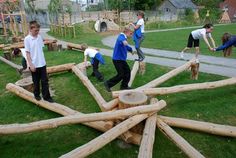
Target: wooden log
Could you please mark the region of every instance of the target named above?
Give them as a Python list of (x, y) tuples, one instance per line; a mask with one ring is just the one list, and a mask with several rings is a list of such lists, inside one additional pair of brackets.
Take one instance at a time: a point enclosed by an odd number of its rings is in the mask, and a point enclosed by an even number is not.
[(103, 106), (103, 104), (107, 103), (106, 102), (101, 95), (94, 86), (88, 78), (89, 77), (87, 77), (84, 75), (83, 74), (78, 67), (74, 66), (73, 65), (72, 70), (80, 79), (85, 86), (86, 86), (90, 93), (94, 98), (98, 104), (100, 108), (102, 111), (106, 111), (106, 110)]
[(142, 86), (136, 89), (139, 89), (137, 90), (142, 89), (149, 88), (153, 88), (161, 84), (171, 78), (188, 69), (189, 69), (189, 68), (194, 61), (195, 63), (195, 58), (192, 59), (183, 65), (175, 69), (174, 69), (160, 77)]
[(204, 156), (198, 151), (193, 147), (183, 138), (178, 134), (164, 122), (159, 118), (157, 118), (157, 125), (158, 127), (161, 131), (163, 133), (179, 147), (188, 157), (193, 158), (204, 158)]
[(110, 101), (103, 104), (103, 106), (105, 110), (106, 111), (110, 110), (114, 108), (118, 105), (119, 101), (119, 99), (117, 98), (115, 99), (114, 99)]
[(30, 76), (28, 77), (27, 77), (17, 81), (15, 84), (16, 85), (21, 87), (27, 90), (28, 91), (33, 92), (34, 88), (33, 81), (32, 82), (32, 77)]
[(5, 63), (14, 68), (18, 70), (21, 70), (23, 67), (12, 62), (0, 56), (0, 60)]
[(139, 74), (144, 75), (146, 70), (146, 63), (144, 61), (140, 61), (142, 62), (139, 62)]
[[(153, 114), (153, 115), (149, 117), (146, 121), (144, 130), (142, 139), (141, 144), (139, 148), (139, 151), (138, 158), (152, 158), (153, 145), (155, 140), (155, 134), (157, 118), (157, 114)], [(152, 98), (151, 100), (151, 104), (154, 104), (158, 102), (159, 101), (155, 98)]]
[[(78, 158), (82, 158), (87, 156), (91, 154), (104, 146), (108, 143), (110, 142), (123, 133), (131, 128), (145, 119), (149, 116), (151, 115), (149, 114), (144, 114), (140, 115), (136, 115), (124, 121), (106, 132), (98, 137), (83, 145), (66, 154), (61, 156), (61, 158), (74, 158), (74, 157)], [(159, 102), (159, 105), (160, 109), (161, 109), (166, 106), (164, 101), (161, 102)]]
[(58, 44), (57, 47), (59, 48), (57, 48), (60, 53), (63, 49), (62, 48), (62, 44)]
[[(74, 50), (72, 49), (83, 51), (82, 46), (81, 44), (67, 43), (67, 49), (70, 50)], [(89, 48), (90, 48), (94, 49), (99, 50), (99, 48), (89, 46)]]
[[(83, 113), (70, 109), (70, 108), (60, 104), (56, 103), (50, 103), (46, 101), (42, 100), (38, 101), (34, 98), (34, 95), (30, 92), (22, 88), (11, 83), (9, 83), (8, 85), (7, 83), (6, 89), (11, 92), (22, 98), (31, 102), (39, 106), (49, 110), (60, 114), (65, 116), (77, 114), (81, 114), (82, 115)], [(91, 127), (100, 131), (104, 132), (113, 127), (111, 125), (109, 128), (110, 122), (110, 120), (108, 123), (103, 121), (95, 121), (97, 122), (82, 123), (85, 125)], [(131, 137), (129, 141), (134, 144), (138, 145), (140, 144), (141, 136), (139, 135), (133, 135), (133, 137)]]
[(61, 72), (66, 71), (70, 71), (75, 64), (76, 63), (66, 63), (68, 64), (64, 64), (55, 66), (47, 67), (47, 73), (49, 74)]
[(236, 128), (235, 126), (223, 125), (213, 123), (198, 121), (186, 119), (171, 117), (161, 116), (157, 116), (160, 118), (166, 123), (170, 126), (181, 128), (184, 128), (198, 131), (216, 135), (225, 136), (236, 137)]
[(90, 67), (91, 66), (92, 66), (91, 62), (87, 61), (85, 66), (85, 62), (80, 63), (76, 65), (85, 76), (87, 76), (87, 72), (86, 69)]
[(131, 87), (137, 73), (139, 69), (139, 62), (137, 61), (135, 61), (132, 69), (131, 74), (130, 80), (128, 84), (129, 87)]
[(106, 112), (95, 113), (85, 114), (79, 114), (71, 115), (63, 117), (56, 118), (45, 120), (28, 123), (20, 124), (18, 124), (0, 125), (0, 135), (22, 133), (26, 133), (41, 130), (47, 129), (56, 128), (63, 125), (74, 124), (88, 122), (100, 121), (107, 120), (111, 120), (125, 117), (126, 118), (134, 115), (148, 113), (152, 113), (159, 109), (159, 104), (154, 104), (156, 105), (149, 105), (131, 108), (126, 110), (121, 110)]
[(194, 62), (196, 63), (192, 63), (191, 66), (191, 73), (192, 71), (191, 75), (191, 79), (196, 80), (198, 79), (199, 69), (199, 65), (201, 64)]
[[(190, 91), (194, 90), (211, 89), (217, 88), (225, 86), (232, 85), (236, 84), (236, 77), (232, 77), (234, 78), (231, 78), (223, 80), (211, 82), (199, 83), (192, 84), (180, 85), (171, 87), (153, 88), (149, 88), (137, 91), (142, 92), (147, 95), (163, 95), (175, 93)], [(117, 97), (121, 94), (125, 92), (131, 92), (135, 90), (127, 90), (125, 91), (113, 91), (112, 93), (113, 97)]]

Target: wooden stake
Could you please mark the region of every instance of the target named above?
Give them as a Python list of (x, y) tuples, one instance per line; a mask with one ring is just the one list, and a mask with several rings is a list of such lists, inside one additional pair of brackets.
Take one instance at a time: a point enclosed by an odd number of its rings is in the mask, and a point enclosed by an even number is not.
[(178, 134), (171, 128), (159, 118), (157, 118), (157, 125), (158, 127), (161, 131), (163, 133), (179, 147), (185, 154), (191, 158), (204, 158), (204, 156), (198, 151), (193, 147), (183, 138)]
[[(138, 158), (152, 158), (153, 145), (154, 143), (155, 138), (155, 134), (157, 118), (157, 114), (155, 113), (146, 120), (145, 127), (143, 132), (143, 136), (139, 150)], [(158, 102), (159, 101), (155, 98), (152, 98), (151, 100), (151, 104), (154, 104)]]
[(129, 87), (131, 87), (137, 73), (139, 69), (139, 62), (137, 61), (135, 61), (132, 69), (131, 74), (130, 80), (128, 84)]
[(171, 117), (161, 116), (157, 116), (170, 126), (172, 126), (176, 127), (189, 129), (198, 131), (205, 132), (211, 134), (217, 135), (224, 136), (236, 137), (236, 128), (235, 126), (223, 125), (213, 123), (198, 121), (186, 119)]
[[(98, 137), (83, 145), (66, 154), (61, 156), (61, 158), (83, 158), (91, 154), (104, 146), (108, 143), (110, 142), (123, 133), (139, 123), (149, 116), (148, 114), (144, 114), (140, 115), (136, 115), (124, 121), (106, 132)], [(160, 101), (159, 106), (161, 110), (164, 106), (165, 108), (165, 102), (161, 102)]]

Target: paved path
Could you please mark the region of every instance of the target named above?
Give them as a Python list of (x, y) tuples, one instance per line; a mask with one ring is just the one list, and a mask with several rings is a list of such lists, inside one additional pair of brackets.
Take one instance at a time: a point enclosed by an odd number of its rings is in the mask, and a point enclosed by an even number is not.
[[(215, 74), (228, 77), (236, 77), (236, 59), (231, 59), (220, 57), (207, 56), (205, 55), (200, 55), (200, 63), (201, 61), (200, 67), (200, 71), (206, 73)], [(155, 49), (142, 48), (142, 49), (146, 55), (145, 61), (149, 63), (155, 64), (172, 67), (178, 67), (184, 64), (188, 60), (192, 59), (194, 56), (194, 54), (187, 54), (186, 52), (184, 60), (180, 60), (179, 57), (179, 52), (173, 51), (167, 51), (163, 50)], [(109, 46), (109, 47), (113, 47), (117, 36), (112, 36), (105, 38), (102, 40), (103, 44)], [(103, 55), (112, 56), (112, 50), (110, 49), (100, 49)], [(45, 38), (54, 38), (45, 33), (49, 30), (47, 29), (41, 29), (41, 35)], [(133, 55), (129, 54), (127, 59), (133, 60), (138, 57), (136, 55), (132, 56)], [(66, 42), (58, 40), (58, 43), (62, 44), (63, 47), (66, 48)]]

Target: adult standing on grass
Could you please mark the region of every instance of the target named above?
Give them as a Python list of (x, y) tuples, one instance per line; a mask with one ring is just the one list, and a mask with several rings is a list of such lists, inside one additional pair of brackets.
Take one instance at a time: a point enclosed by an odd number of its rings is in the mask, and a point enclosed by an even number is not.
[(110, 92), (111, 90), (110, 88), (112, 87), (121, 81), (122, 81), (121, 84), (120, 88), (121, 90), (126, 89), (130, 89), (130, 87), (128, 87), (128, 83), (130, 80), (130, 75), (131, 71), (127, 62), (126, 63), (127, 57), (127, 53), (133, 51), (131, 47), (129, 46), (127, 41), (127, 37), (131, 37), (133, 32), (132, 31), (130, 28), (126, 27), (125, 28), (123, 32), (124, 33), (120, 33), (116, 41), (115, 47), (113, 53), (113, 58), (112, 56), (113, 63), (117, 72), (117, 75), (108, 80), (104, 82), (104, 85), (107, 91)]
[[(199, 60), (198, 57), (200, 50), (200, 46), (199, 48), (200, 44), (199, 41), (202, 37), (209, 49), (209, 50), (213, 50), (211, 49), (216, 47), (215, 46), (215, 42), (213, 38), (212, 37), (211, 33), (213, 30), (213, 25), (211, 24), (205, 24), (203, 27), (203, 28), (192, 31), (189, 36), (188, 40), (187, 47), (185, 47), (182, 51), (180, 55), (181, 58), (184, 58), (184, 52), (185, 52), (190, 49), (194, 44), (195, 52), (196, 61), (198, 64)], [(211, 46), (209, 43), (208, 39), (206, 38), (210, 38), (212, 44), (212, 48)]]
[(232, 47), (235, 46), (236, 48), (236, 35), (232, 35), (229, 33), (224, 33), (222, 37), (222, 45), (217, 48), (213, 48), (212, 51), (218, 51), (223, 50), (224, 56), (225, 57), (230, 56), (232, 52)]
[(29, 64), (29, 68), (31, 72), (34, 85), (34, 96), (36, 100), (41, 100), (40, 93), (40, 83), (41, 81), (42, 93), (43, 99), (49, 102), (54, 102), (50, 95), (49, 88), (48, 79), (46, 69), (46, 63), (44, 55), (43, 50), (44, 45), (42, 37), (39, 35), (40, 25), (36, 22), (38, 21), (31, 21), (29, 26), (30, 30), (29, 34), (25, 37), (24, 41), (24, 45), (25, 47), (27, 60)]
[(138, 59), (134, 59), (137, 61), (143, 61), (145, 57), (143, 52), (140, 47), (141, 47), (141, 43), (143, 42), (144, 38), (144, 31), (145, 33), (144, 27), (145, 29), (144, 22), (144, 12), (142, 11), (138, 11), (137, 15), (138, 19), (136, 23), (130, 23), (130, 25), (134, 27), (135, 30), (133, 35), (133, 39), (135, 43), (135, 47), (138, 55)]

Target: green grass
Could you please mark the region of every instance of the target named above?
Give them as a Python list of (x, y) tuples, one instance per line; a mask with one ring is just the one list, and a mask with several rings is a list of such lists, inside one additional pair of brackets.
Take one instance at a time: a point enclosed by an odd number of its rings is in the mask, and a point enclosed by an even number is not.
[[(101, 133), (91, 128), (80, 125), (72, 125), (68, 126), (62, 126), (58, 128), (25, 134), (9, 135), (7, 136), (1, 135), (0, 140), (0, 157), (2, 158), (23, 157), (21, 158), (44, 157), (51, 158), (58, 157), (82, 145), (100, 135)], [(236, 126), (236, 91), (235, 86), (229, 86), (210, 90), (195, 91), (168, 95), (156, 97), (159, 99), (164, 99), (167, 103), (167, 107), (162, 110), (160, 114), (164, 115), (205, 121)], [(58, 117), (59, 115), (39, 107), (29, 102), (24, 100), (5, 90), (5, 85), (10, 82), (15, 83), (20, 77), (15, 70), (0, 61), (0, 120), (0, 124), (20, 123), (24, 123)], [(76, 76), (70, 72), (66, 72), (52, 75), (50, 75), (50, 86), (55, 92), (56, 96), (53, 97), (56, 102), (63, 104), (73, 109), (86, 113), (99, 112), (99, 108), (96, 102)], [(175, 130), (206, 157), (223, 158), (233, 158), (236, 154), (236, 138), (222, 137), (181, 129)], [(157, 129), (153, 157), (168, 158), (177, 158), (188, 157)], [(92, 158), (110, 157), (119, 158), (124, 157), (133, 158), (138, 156), (138, 147), (134, 145), (127, 149), (123, 149), (118, 146), (118, 140), (115, 140), (105, 146), (105, 147), (89, 156)], [(81, 63), (83, 54), (76, 51), (65, 51), (61, 52), (45, 52), (48, 67), (50, 66), (72, 62)], [(224, 77), (202, 73), (200, 73), (199, 80), (196, 81), (190, 80), (190, 72), (184, 72), (159, 86), (172, 86), (181, 84), (203, 82), (214, 81), (224, 79)], [(134, 82), (133, 87), (138, 87), (162, 75), (171, 70), (171, 69), (157, 65), (147, 64), (145, 76), (138, 75)], [(115, 70), (112, 64), (110, 57), (105, 57), (107, 66), (101, 66), (100, 70), (105, 76), (107, 80), (115, 74)], [(112, 99), (110, 93), (106, 92), (104, 88), (103, 83), (99, 82), (93, 77), (89, 77), (98, 90), (107, 101)], [(116, 85), (112, 90), (118, 90), (120, 85)], [(131, 60), (129, 63), (131, 68), (133, 63)], [(89, 68), (88, 75), (92, 72)], [(16, 62), (20, 61), (17, 58)]]
[[(146, 33), (144, 42), (142, 43), (142, 47), (149, 48), (178, 51), (180, 52), (187, 44), (188, 37), (191, 31), (196, 29), (185, 29), (183, 30), (179, 30), (162, 32), (158, 32)], [(236, 24), (228, 24), (230, 25), (219, 26), (215, 26), (212, 34), (214, 39), (215, 39), (216, 45), (216, 46), (220, 46), (221, 44), (221, 37), (225, 32), (229, 32), (233, 34), (236, 34), (236, 29), (235, 31)], [(214, 53), (208, 50), (207, 46), (203, 40), (200, 40), (200, 50), (201, 54), (205, 55), (218, 56), (223, 56), (223, 54), (221, 51)], [(233, 52), (230, 58), (236, 58), (236, 52), (233, 48)], [(193, 52), (196, 50), (192, 49), (193, 50), (189, 52)]]

